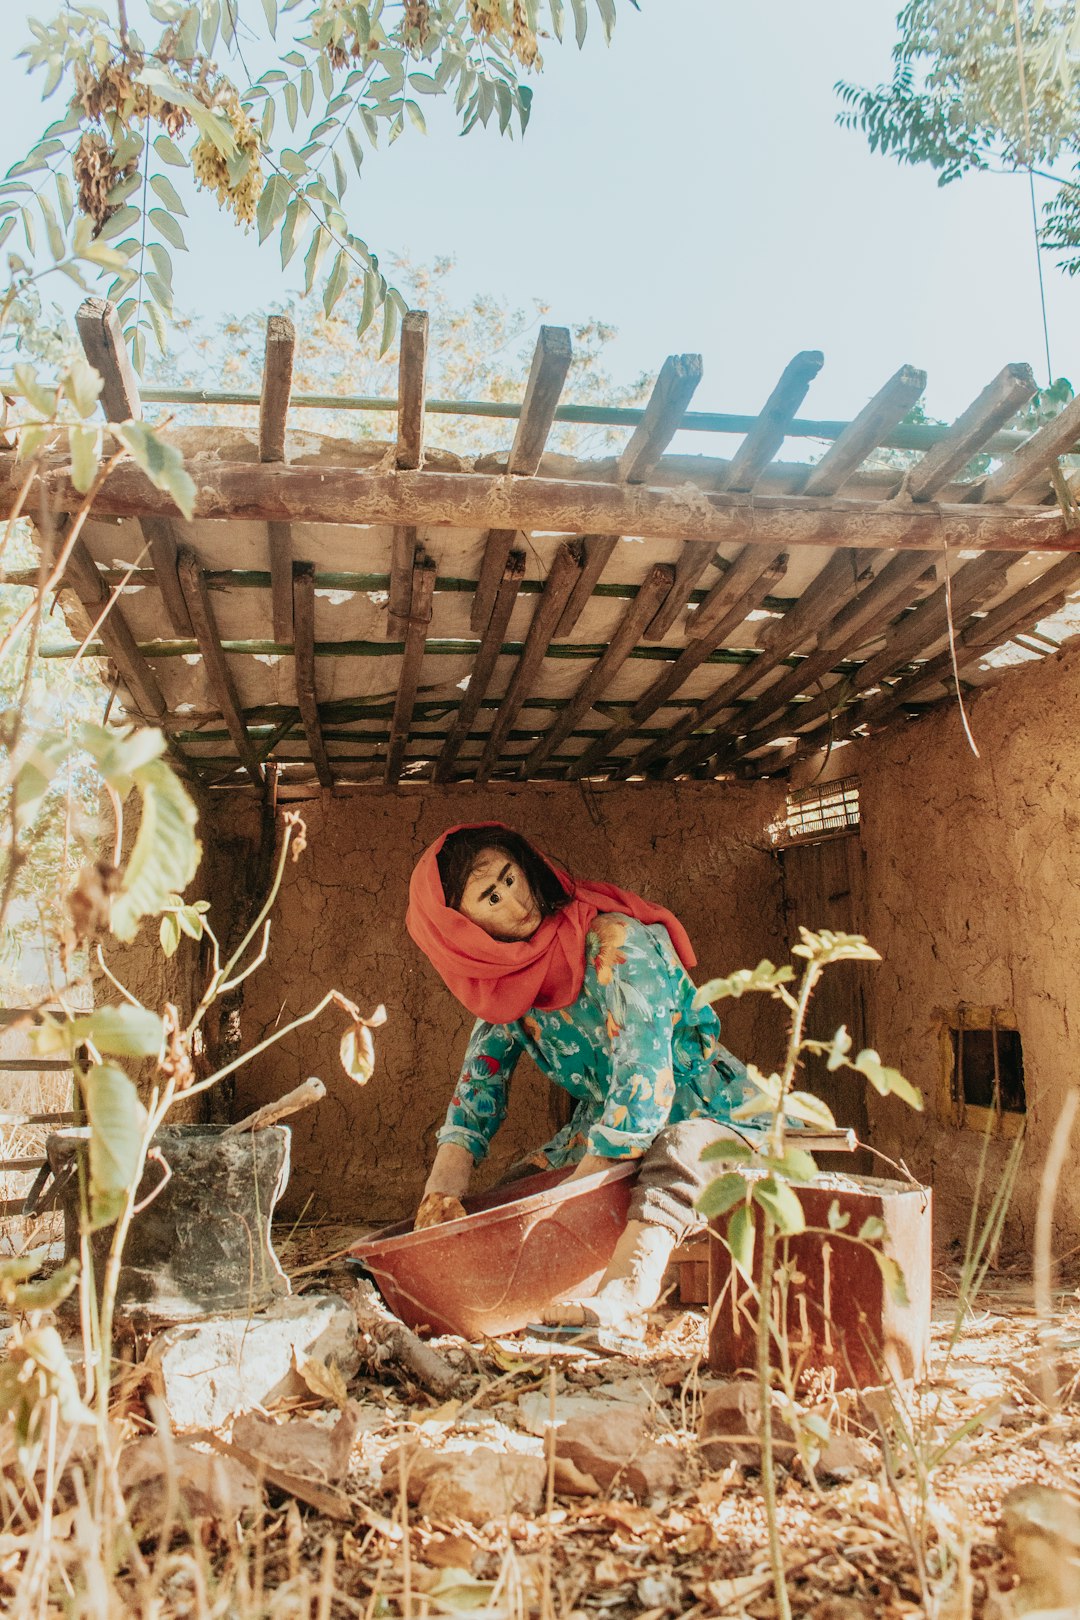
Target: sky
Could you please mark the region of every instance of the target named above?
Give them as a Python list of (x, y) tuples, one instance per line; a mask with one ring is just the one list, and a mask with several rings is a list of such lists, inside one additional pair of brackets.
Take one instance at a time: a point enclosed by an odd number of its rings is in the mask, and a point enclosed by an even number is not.
[[(607, 365), (619, 382), (657, 371), (667, 353), (698, 351), (705, 361), (694, 408), (745, 414), (758, 410), (787, 361), (801, 349), (822, 349), (826, 359), (801, 414), (848, 420), (903, 362), (928, 371), (927, 410), (947, 420), (958, 414), (1006, 362), (1028, 360), (1042, 384), (1046, 370), (1027, 178), (983, 174), (940, 189), (930, 169), (903, 168), (870, 152), (862, 136), (837, 126), (836, 79), (876, 82), (887, 75), (898, 0), (640, 0), (640, 14), (620, 0), (614, 39), (606, 48), (596, 15), (584, 51), (548, 43), (528, 134), (511, 142), (490, 129), (457, 136), (450, 111), (426, 100), (429, 136), (410, 129), (393, 147), (367, 156), (363, 181), (350, 184), (353, 226), (380, 255), (399, 251), (417, 263), (453, 256), (452, 294), (458, 301), (486, 292), (526, 308), (539, 298), (551, 323), (572, 325), (595, 316), (619, 328)], [(205, 200), (192, 206), (188, 255), (175, 254), (177, 307), (209, 318), (271, 307), (298, 284), (295, 270), (283, 277), (274, 245), (241, 236)], [(51, 17), (60, 0), (4, 0), (5, 50), (0, 65), (0, 166), (7, 168), (60, 107), (39, 105), (39, 86), (14, 59), (24, 16)], [(1069, 281), (1044, 254), (1053, 371), (1080, 386), (1080, 279)]]

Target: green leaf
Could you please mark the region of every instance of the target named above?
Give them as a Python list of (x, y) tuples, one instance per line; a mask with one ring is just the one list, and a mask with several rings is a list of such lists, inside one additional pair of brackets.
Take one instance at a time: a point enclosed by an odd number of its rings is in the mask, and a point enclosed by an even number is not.
[(345, 289), (348, 279), (348, 266), (346, 250), (342, 249), (337, 254), (331, 273), (326, 282), (323, 299), (324, 313), (330, 315)]
[(773, 1219), (781, 1235), (786, 1236), (795, 1235), (805, 1230), (805, 1216), (798, 1196), (787, 1183), (773, 1175), (754, 1183), (753, 1198)]
[(156, 486), (169, 494), (185, 518), (190, 521), (193, 514), (195, 494), (195, 483), (185, 469), (182, 454), (176, 446), (168, 444), (158, 436), (153, 428), (144, 422), (130, 422), (118, 425), (113, 429), (138, 464)]
[(370, 1079), (374, 1069), (375, 1058), (373, 1041), (370, 1031), (364, 1021), (355, 1023), (347, 1030), (340, 1043), (340, 1057), (342, 1065), (348, 1076), (358, 1084), (364, 1084)]
[(750, 1203), (743, 1203), (734, 1212), (729, 1222), (725, 1240), (736, 1266), (748, 1280), (752, 1280), (752, 1274), (756, 1228), (753, 1208)]
[(74, 1053), (78, 1047), (89, 1042), (101, 1053), (113, 1056), (155, 1057), (160, 1051), (163, 1035), (163, 1023), (159, 1015), (139, 1005), (122, 1003), (96, 1008), (92, 1013), (63, 1020), (47, 1016), (41, 1025), (32, 1032), (32, 1044), (38, 1054)]
[(156, 137), (153, 144), (155, 150), (163, 161), (172, 166), (187, 168), (188, 164), (187, 158), (183, 152), (169, 136), (163, 133)]
[(299, 113), (299, 99), (296, 87), (292, 82), (287, 82), (283, 87), (283, 94), (285, 102), (286, 114), (290, 129), (295, 129)]
[(826, 1067), (830, 1071), (834, 1071), (843, 1065), (852, 1045), (852, 1041), (845, 1025), (841, 1025), (834, 1035), (829, 1048)]
[(85, 494), (93, 483), (99, 468), (102, 437), (101, 430), (86, 424), (72, 425), (68, 429), (68, 444), (71, 463), (71, 475), (74, 486), (80, 494)]
[(697, 990), (693, 1005), (698, 1008), (716, 1000), (726, 998), (738, 998), (749, 992), (775, 993), (777, 987), (790, 981), (794, 977), (792, 968), (786, 964), (778, 968), (767, 959), (763, 959), (753, 970), (741, 969), (724, 978), (713, 979)]
[(133, 940), (144, 915), (160, 913), (171, 891), (181, 892), (191, 880), (201, 859), (201, 847), (195, 835), (197, 811), (186, 790), (163, 760), (154, 758), (135, 772), (135, 782), (142, 799), (142, 811), (137, 837), (124, 871), (120, 889), (112, 904), (111, 929), (115, 936), (126, 942)]
[(309, 115), (313, 104), (314, 96), (314, 77), (310, 68), (306, 67), (301, 71), (300, 82), (300, 100), (305, 116)]
[(24, 1314), (34, 1311), (54, 1309), (72, 1293), (78, 1282), (79, 1266), (77, 1260), (71, 1260), (47, 1277), (34, 1282), (29, 1280), (32, 1272), (26, 1274), (26, 1280), (20, 1280), (15, 1268), (22, 1265), (25, 1258), (29, 1258), (34, 1270), (39, 1270), (45, 1254), (39, 1250), (31, 1257), (21, 1257), (16, 1261), (0, 1261), (0, 1303), (8, 1312)]
[(62, 172), (58, 172), (55, 177), (55, 183), (60, 210), (65, 226), (70, 226), (74, 213), (74, 201), (73, 192), (70, 180), (67, 175)]
[(813, 1180), (817, 1173), (817, 1166), (811, 1154), (793, 1145), (785, 1144), (785, 1152), (780, 1160), (767, 1159), (766, 1163), (780, 1175), (792, 1181), (803, 1183)]
[(850, 1213), (841, 1211), (838, 1200), (834, 1199), (830, 1205), (827, 1217), (827, 1223), (830, 1230), (836, 1232), (844, 1230), (850, 1223)]
[(180, 943), (181, 934), (178, 916), (174, 913), (167, 912), (162, 915), (159, 928), (159, 941), (164, 954), (167, 958), (173, 956)]
[(20, 834), (33, 824), (41, 808), (42, 803), (56, 774), (74, 746), (64, 736), (48, 735), (32, 748), (19, 768), (14, 780), (14, 807), (16, 836)]
[(576, 43), (580, 49), (583, 45), (587, 34), (588, 20), (586, 0), (571, 0), (575, 23), (575, 33)]
[(920, 1092), (906, 1080), (898, 1070), (883, 1065), (877, 1052), (872, 1049), (862, 1049), (850, 1066), (865, 1076), (880, 1095), (897, 1095), (916, 1111), (923, 1111), (923, 1100)]
[(133, 1187), (140, 1170), (142, 1143), (147, 1117), (133, 1083), (123, 1071), (110, 1064), (94, 1064), (81, 1081), (90, 1130), (89, 1154), (90, 1168), (90, 1229), (112, 1224), (121, 1214), (129, 1188)]
[(868, 1216), (861, 1225), (857, 1234), (858, 1240), (867, 1243), (878, 1241), (884, 1237), (885, 1233), (884, 1222), (877, 1216)]
[(318, 224), (313, 231), (304, 261), (305, 271), (304, 295), (311, 291), (322, 259), (331, 242), (330, 232), (323, 226)]
[(414, 126), (423, 133), (427, 134), (427, 126), (422, 112), (417, 103), (408, 98), (405, 102), (405, 108)]
[(155, 174), (150, 181), (150, 186), (172, 214), (187, 217), (187, 212), (179, 195), (172, 183), (165, 174)]
[(53, 418), (56, 414), (57, 399), (55, 390), (48, 387), (39, 380), (36, 369), (33, 365), (23, 362), (16, 362), (13, 367), (13, 373), (17, 387), (32, 408), (45, 418)]
[(870, 1251), (877, 1264), (887, 1291), (893, 1302), (901, 1306), (908, 1306), (910, 1302), (902, 1269), (896, 1260), (879, 1249), (871, 1247)]
[(87, 419), (95, 413), (103, 385), (101, 376), (83, 355), (76, 355), (71, 359), (63, 379), (63, 392), (73, 405), (81, 418)]
[(600, 13), (606, 43), (610, 44), (614, 30), (616, 17), (614, 0), (596, 0), (597, 7)]
[(299, 198), (294, 197), (287, 207), (284, 217), (280, 239), (281, 266), (285, 269), (296, 251), (296, 235), (301, 203)]
[(148, 219), (154, 224), (161, 235), (174, 247), (181, 250), (186, 250), (186, 242), (181, 228), (171, 214), (160, 208), (154, 208), (149, 211)]
[(832, 1113), (825, 1103), (811, 1094), (803, 1092), (790, 1092), (783, 1101), (783, 1111), (786, 1117), (820, 1129), (831, 1130), (836, 1128), (836, 1122)]
[(392, 345), (397, 335), (400, 316), (400, 311), (396, 298), (391, 295), (386, 298), (384, 306), (384, 317), (382, 334), (379, 351), (380, 357), (386, 354)]
[(707, 1145), (701, 1152), (700, 1157), (702, 1161), (717, 1161), (727, 1163), (749, 1163), (757, 1157), (752, 1145), (737, 1139), (724, 1139)]
[(377, 272), (373, 269), (369, 269), (365, 272), (364, 281), (364, 290), (361, 310), (356, 330), (357, 337), (362, 336), (370, 326), (374, 318), (376, 306), (376, 298), (380, 283), (380, 279)]
[(707, 1219), (712, 1219), (723, 1215), (735, 1205), (746, 1198), (749, 1184), (744, 1177), (736, 1173), (731, 1173), (720, 1177), (708, 1184), (697, 1198), (695, 1206), (699, 1213)]
[(276, 30), (278, 17), (277, 8), (277, 0), (262, 0), (263, 8), (269, 30), (272, 38), (276, 37)]
[(126, 269), (129, 261), (126, 255), (117, 249), (98, 239), (88, 244), (85, 249), (78, 250), (80, 258), (108, 270), (119, 271)]
[(792, 948), (792, 954), (823, 965), (840, 960), (880, 961), (880, 956), (868, 943), (863, 936), (823, 930), (815, 933), (800, 926), (799, 930), (801, 943)]

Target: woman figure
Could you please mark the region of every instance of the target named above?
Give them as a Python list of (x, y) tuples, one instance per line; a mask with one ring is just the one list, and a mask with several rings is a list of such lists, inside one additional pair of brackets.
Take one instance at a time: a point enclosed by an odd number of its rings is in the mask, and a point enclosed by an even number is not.
[(595, 1297), (552, 1302), (543, 1319), (549, 1323), (634, 1330), (658, 1298), (670, 1252), (700, 1223), (693, 1203), (707, 1178), (699, 1159), (705, 1144), (735, 1133), (725, 1123), (744, 1098), (745, 1068), (719, 1042), (719, 1021), (711, 1006), (694, 1008), (693, 953), (683, 927), (670, 912), (609, 884), (573, 881), (520, 836), (497, 822), (452, 828), (425, 850), (412, 875), (406, 927), (457, 998), (477, 1016), (414, 1225), (419, 1228), (459, 1217), (471, 1174), (505, 1116), (508, 1081), (522, 1052), (577, 1100), (572, 1119), (517, 1172), (573, 1166), (577, 1178), (629, 1159), (641, 1160), (625, 1229)]

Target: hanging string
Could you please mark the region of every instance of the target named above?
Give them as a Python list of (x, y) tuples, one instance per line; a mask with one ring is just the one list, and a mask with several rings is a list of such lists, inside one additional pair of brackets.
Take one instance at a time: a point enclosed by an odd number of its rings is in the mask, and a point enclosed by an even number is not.
[(948, 535), (946, 530), (943, 536), (943, 561), (946, 609), (949, 649), (957, 701), (964, 731), (971, 750), (976, 758), (981, 758), (980, 751), (976, 743), (970, 726), (961, 688), (957, 654), (949, 558)]
[(1038, 229), (1038, 218), (1031, 158), (1032, 153), (1030, 119), (1026, 83), (1026, 72), (1018, 0), (1013, 0), (1014, 34), (1025, 142), (1024, 161), (1027, 167), (1035, 254), (1040, 301), (1048, 386), (1052, 386), (1054, 378), (1051, 356), (1045, 288)]

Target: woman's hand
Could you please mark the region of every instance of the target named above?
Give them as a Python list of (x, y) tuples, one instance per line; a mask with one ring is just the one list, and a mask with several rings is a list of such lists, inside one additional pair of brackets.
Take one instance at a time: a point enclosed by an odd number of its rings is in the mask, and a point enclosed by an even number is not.
[(473, 1157), (467, 1149), (449, 1142), (439, 1148), (434, 1160), (414, 1222), (414, 1231), (463, 1217), (466, 1212), (461, 1201), (468, 1187), (473, 1167)]
[(566, 1179), (570, 1181), (582, 1178), (589, 1175), (612, 1168), (618, 1161), (611, 1158), (593, 1154), (585, 1154), (575, 1168), (571, 1176)]

